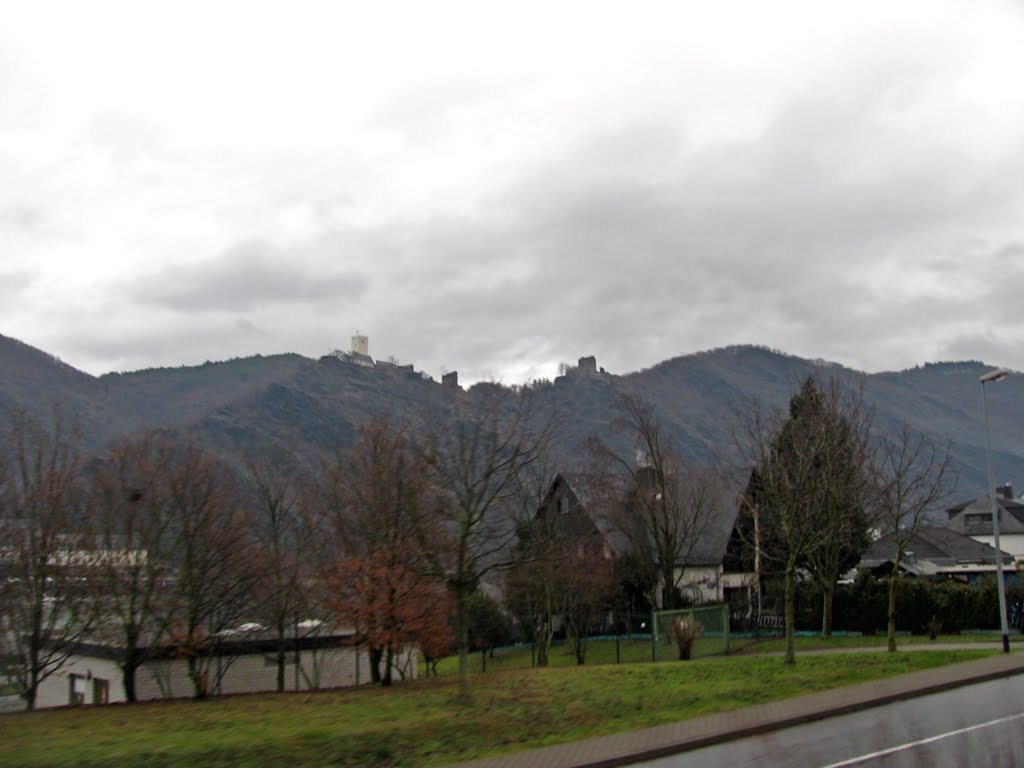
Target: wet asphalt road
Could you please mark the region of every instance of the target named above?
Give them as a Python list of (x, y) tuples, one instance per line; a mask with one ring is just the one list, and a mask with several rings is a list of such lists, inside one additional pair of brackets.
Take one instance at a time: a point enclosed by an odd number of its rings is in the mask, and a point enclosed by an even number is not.
[(660, 759), (634, 764), (635, 768), (710, 768), (744, 766), (775, 768), (790, 766), (802, 768), (887, 768), (983, 766), (1003, 767), (1024, 766), (1024, 674), (922, 697)]

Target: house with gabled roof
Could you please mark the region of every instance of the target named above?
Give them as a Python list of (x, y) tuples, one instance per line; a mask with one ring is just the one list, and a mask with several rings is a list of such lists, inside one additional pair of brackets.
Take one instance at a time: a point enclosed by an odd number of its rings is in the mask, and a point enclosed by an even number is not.
[[(969, 537), (978, 542), (994, 547), (994, 542), (991, 498), (987, 495), (956, 504), (947, 510), (948, 519), (947, 527), (958, 534)], [(1000, 549), (1012, 555), (1017, 562), (1024, 562), (1024, 502), (1013, 497), (1013, 487), (1008, 484), (996, 489), (995, 499), (1000, 530)]]
[[(965, 582), (972, 583), (985, 576), (996, 574), (1000, 553), (989, 545), (944, 527), (920, 526), (907, 545), (900, 563), (901, 575), (914, 577), (953, 578)], [(896, 557), (897, 545), (894, 534), (890, 533), (873, 542), (857, 566), (859, 570), (865, 569), (877, 576), (883, 577), (889, 575)], [(1012, 570), (1014, 561), (1013, 556), (1003, 550), (1001, 557), (1003, 564)]]
[[(654, 549), (642, 525), (629, 514), (630, 498), (601, 498), (583, 478), (561, 472), (553, 481), (538, 511), (538, 516), (559, 516), (567, 520), (573, 531), (582, 541), (589, 540), (602, 548), (606, 557), (617, 558), (632, 554), (655, 559)], [(745, 595), (753, 577), (751, 573), (726, 570), (727, 552), (733, 539), (743, 491), (746, 487), (726, 476), (715, 510), (693, 543), (682, 562), (677, 564), (677, 573), (681, 570), (679, 585), (684, 599), (695, 604), (729, 601), (732, 593), (739, 590)]]

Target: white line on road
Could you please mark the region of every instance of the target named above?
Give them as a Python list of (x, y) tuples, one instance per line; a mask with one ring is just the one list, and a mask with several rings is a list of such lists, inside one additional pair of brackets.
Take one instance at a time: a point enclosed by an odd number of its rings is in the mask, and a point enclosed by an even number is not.
[(938, 735), (867, 754), (823, 766), (820, 768), (844, 768), (862, 763), (875, 758), (884, 757), (908, 749), (942, 740), (954, 736), (980, 729), (1008, 722), (1017, 719), (1024, 718), (1024, 713), (1020, 713), (944, 733)]

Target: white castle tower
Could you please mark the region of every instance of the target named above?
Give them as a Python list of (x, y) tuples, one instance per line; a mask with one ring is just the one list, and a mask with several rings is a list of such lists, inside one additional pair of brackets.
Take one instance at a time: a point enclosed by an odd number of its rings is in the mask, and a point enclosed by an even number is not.
[(351, 350), (353, 354), (359, 354), (369, 356), (368, 349), (368, 336), (356, 334), (352, 336), (351, 343)]

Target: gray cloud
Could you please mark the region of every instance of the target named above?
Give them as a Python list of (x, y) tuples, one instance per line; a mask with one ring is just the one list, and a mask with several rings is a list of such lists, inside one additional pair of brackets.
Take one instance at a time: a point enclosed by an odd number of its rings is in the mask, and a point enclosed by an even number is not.
[(968, 334), (952, 338), (939, 345), (939, 357), (943, 360), (981, 360), (992, 365), (1007, 365), (1021, 370), (1020, 351), (1024, 346), (1024, 332), (1011, 335), (990, 333), (980, 334)]
[(183, 311), (198, 310), (246, 311), (271, 305), (346, 299), (355, 300), (367, 290), (368, 279), (357, 272), (339, 270), (328, 264), (317, 264), (280, 250), (266, 243), (251, 242), (233, 246), (217, 257), (195, 263), (173, 265), (127, 286), (126, 290), (133, 298)]
[[(391, 91), (366, 83), (370, 103), (328, 98), (309, 80), (310, 107), (293, 86), (278, 95), (296, 111), (256, 115), (249, 133), (237, 109), (237, 143), (221, 125), (186, 131), (153, 100), (148, 115), (114, 103), (81, 121), (81, 133), (32, 159), (6, 158), (17, 193), (0, 193), (0, 231), (16, 232), (26, 262), (50, 251), (70, 267), (119, 248), (114, 266), (84, 292), (72, 277), (59, 300), (15, 277), (0, 288), (21, 303), (6, 313), (29, 328), (42, 324), (60, 356), (95, 368), (205, 359), (290, 349), (314, 356), (345, 343), (356, 327), (370, 335), (373, 354), (395, 356), (437, 373), (443, 365), (473, 375), (529, 370), (594, 352), (608, 369), (625, 372), (680, 353), (747, 341), (872, 369), (907, 366), (940, 356), (985, 357), (1024, 367), (1017, 294), (1024, 278), (1019, 97), (995, 76), (1012, 48), (936, 11), (934, 29), (896, 18), (891, 27), (851, 12), (851, 32), (823, 27), (822, 50), (809, 46), (795, 16), (776, 30), (792, 49), (722, 40), (728, 66), (702, 46), (654, 40), (649, 61), (642, 41), (631, 43), (627, 55), (601, 47), (598, 57), (524, 72), (507, 65), (459, 73), (452, 62), (433, 74), (402, 71)], [(49, 222), (80, 235), (74, 242), (43, 242)], [(189, 248), (210, 255), (169, 264), (165, 256)], [(137, 251), (153, 261), (143, 276), (131, 260)], [(89, 295), (92, 309), (75, 314), (67, 306)], [(220, 93), (194, 103), (219, 108)], [(979, 70), (974, 65), (990, 51), (998, 53)], [(207, 243), (237, 243), (219, 252)], [(277, 103), (261, 97), (242, 104)]]
[(35, 273), (27, 271), (14, 271), (12, 272), (0, 272), (0, 301), (13, 301), (24, 291), (30, 286), (35, 278)]

